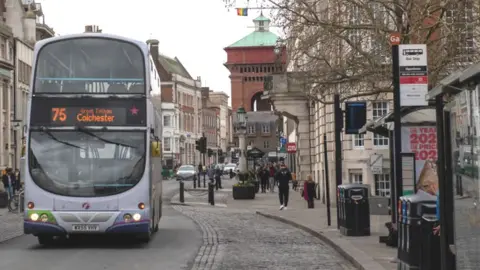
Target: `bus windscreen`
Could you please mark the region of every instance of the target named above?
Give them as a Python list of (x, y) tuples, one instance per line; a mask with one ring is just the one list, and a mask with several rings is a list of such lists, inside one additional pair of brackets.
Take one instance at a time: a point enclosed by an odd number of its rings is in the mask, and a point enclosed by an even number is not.
[(145, 83), (145, 58), (141, 50), (137, 45), (125, 41), (107, 38), (100, 38), (84, 37), (61, 40), (47, 44), (39, 50), (36, 61), (33, 92), (37, 93), (62, 93), (115, 94), (146, 94)]
[(109, 100), (95, 98), (87, 99), (55, 98), (46, 98), (36, 97), (32, 99), (31, 116), (30, 124), (33, 126), (146, 126), (146, 104), (145, 99), (107, 99)]

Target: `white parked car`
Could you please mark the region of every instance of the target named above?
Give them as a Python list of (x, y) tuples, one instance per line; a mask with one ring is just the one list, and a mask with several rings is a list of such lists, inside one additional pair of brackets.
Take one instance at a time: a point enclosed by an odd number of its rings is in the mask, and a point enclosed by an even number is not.
[(182, 180), (184, 181), (193, 180), (196, 173), (195, 167), (192, 165), (183, 165), (179, 167), (176, 174), (177, 181)]
[(223, 169), (223, 174), (226, 175), (230, 173), (230, 169), (231, 170), (235, 173), (236, 173), (237, 167), (237, 165), (233, 163), (228, 163), (230, 164), (225, 165)]

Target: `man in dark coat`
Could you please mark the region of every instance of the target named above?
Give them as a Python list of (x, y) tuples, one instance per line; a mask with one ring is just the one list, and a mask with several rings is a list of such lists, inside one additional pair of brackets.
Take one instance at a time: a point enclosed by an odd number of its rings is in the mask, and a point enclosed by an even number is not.
[(287, 209), (288, 202), (289, 196), (289, 182), (292, 180), (292, 176), (290, 171), (283, 163), (280, 168), (276, 173), (275, 176), (275, 180), (277, 181), (279, 190), (280, 210)]
[(7, 168), (6, 171), (6, 175), (5, 173), (2, 177), (2, 181), (8, 195), (9, 199), (12, 198), (15, 192), (14, 190), (16, 185), (16, 181), (15, 176), (12, 169), (11, 168)]

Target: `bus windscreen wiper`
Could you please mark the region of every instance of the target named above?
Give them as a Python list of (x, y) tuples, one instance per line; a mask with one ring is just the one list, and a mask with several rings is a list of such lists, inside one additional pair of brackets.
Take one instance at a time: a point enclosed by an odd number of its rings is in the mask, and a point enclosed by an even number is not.
[(76, 145), (60, 140), (51, 133), (48, 129), (44, 128), (41, 131), (48, 135), (51, 139), (62, 144), (76, 148), (84, 150), (85, 149), (81, 147), (77, 145)]
[(117, 145), (125, 147), (134, 148), (138, 148), (127, 144), (125, 144), (109, 140), (103, 138), (97, 135), (85, 128), (80, 126), (76, 126), (77, 131), (81, 132), (88, 135), (98, 139), (98, 140), (102, 141), (106, 143)]

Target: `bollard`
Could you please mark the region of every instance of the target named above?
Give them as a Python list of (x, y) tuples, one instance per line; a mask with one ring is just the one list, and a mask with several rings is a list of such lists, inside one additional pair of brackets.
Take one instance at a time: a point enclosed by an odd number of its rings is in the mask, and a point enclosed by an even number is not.
[(180, 181), (180, 188), (179, 199), (180, 203), (184, 203), (185, 199), (184, 201), (184, 182), (182, 181)]
[[(204, 173), (203, 176), (203, 186), (205, 189), (206, 185), (206, 173)], [(200, 182), (199, 180), (199, 184), (200, 186)]]
[(196, 189), (196, 184), (197, 182), (195, 178), (193, 180), (193, 188)]
[(214, 185), (213, 183), (209, 183), (208, 194), (209, 203), (212, 205), (215, 205), (214, 198)]

